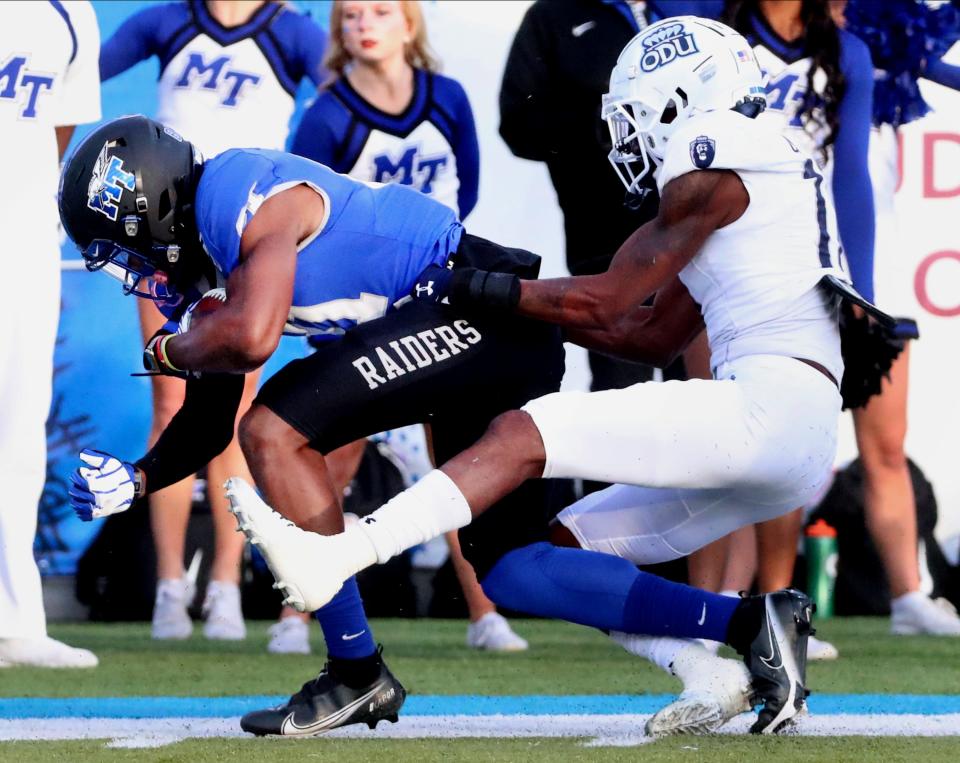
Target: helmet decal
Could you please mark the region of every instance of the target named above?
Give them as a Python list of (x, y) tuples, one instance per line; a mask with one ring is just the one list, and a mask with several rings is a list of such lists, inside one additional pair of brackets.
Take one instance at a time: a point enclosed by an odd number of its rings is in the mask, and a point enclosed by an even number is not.
[(651, 72), (679, 58), (699, 52), (696, 41), (692, 33), (686, 31), (683, 23), (675, 23), (659, 28), (641, 41), (645, 51), (640, 59), (640, 68), (646, 72)]
[(104, 145), (94, 165), (88, 187), (88, 196), (87, 207), (104, 215), (112, 221), (116, 221), (118, 213), (118, 202), (124, 189), (133, 192), (135, 185), (135, 177), (133, 173), (128, 172), (123, 169), (123, 160), (116, 156), (110, 156), (107, 151), (117, 143), (108, 140)]

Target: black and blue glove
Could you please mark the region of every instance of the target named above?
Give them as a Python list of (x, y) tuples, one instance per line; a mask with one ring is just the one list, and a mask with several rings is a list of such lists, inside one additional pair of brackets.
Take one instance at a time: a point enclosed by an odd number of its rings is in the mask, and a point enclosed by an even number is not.
[(450, 269), (437, 265), (431, 265), (421, 273), (411, 290), (411, 295), (414, 299), (436, 303), (442, 303), (465, 309), (475, 308), (485, 312), (506, 313), (515, 311), (520, 298), (520, 278), (513, 274), (487, 271), (469, 267)]

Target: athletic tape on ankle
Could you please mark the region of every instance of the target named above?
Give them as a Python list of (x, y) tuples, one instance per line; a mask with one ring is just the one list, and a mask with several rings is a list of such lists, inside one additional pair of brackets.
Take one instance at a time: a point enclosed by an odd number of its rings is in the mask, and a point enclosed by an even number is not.
[(457, 486), (447, 475), (435, 469), (409, 489), (401, 493), (379, 509), (361, 520), (359, 525), (375, 548), (378, 562), (382, 564), (408, 549), (432, 539), (446, 532), (466, 526), (472, 519), (469, 505)]

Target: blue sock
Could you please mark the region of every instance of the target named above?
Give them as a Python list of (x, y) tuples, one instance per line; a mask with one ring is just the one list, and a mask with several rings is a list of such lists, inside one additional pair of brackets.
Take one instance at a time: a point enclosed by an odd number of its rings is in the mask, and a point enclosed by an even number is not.
[(341, 659), (360, 659), (371, 656), (376, 650), (376, 646), (371, 629), (366, 617), (355, 576), (346, 581), (341, 589), (329, 603), (315, 612), (314, 616), (322, 628), (329, 657)]
[(496, 604), (527, 613), (564, 620), (605, 630), (617, 630), (629, 633), (710, 639), (725, 642), (729, 621), (740, 601), (673, 582), (640, 571), (629, 561), (610, 555), (579, 549), (557, 547), (547, 543), (537, 543), (508, 553), (497, 562), (482, 582), (483, 589)]

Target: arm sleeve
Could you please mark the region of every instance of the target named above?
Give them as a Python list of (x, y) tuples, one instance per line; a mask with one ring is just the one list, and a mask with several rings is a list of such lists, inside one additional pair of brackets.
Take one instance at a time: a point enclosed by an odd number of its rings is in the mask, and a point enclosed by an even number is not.
[(304, 68), (304, 75), (315, 85), (319, 87), (327, 76), (322, 64), (323, 58), (327, 45), (327, 34), (309, 17), (304, 17), (298, 37), (299, 52)]
[(307, 110), (301, 120), (294, 135), (290, 149), (292, 153), (328, 166), (332, 167), (339, 148), (339, 144), (326, 114), (326, 110), (321, 95)]
[(157, 6), (149, 7), (135, 14), (125, 21), (102, 46), (99, 59), (100, 79), (104, 82), (157, 53), (158, 43), (155, 32), (161, 24), (163, 13), (169, 11), (165, 4)]
[(960, 66), (945, 63), (941, 58), (928, 63), (923, 76), (928, 80), (955, 90), (960, 90)]
[(499, 97), (500, 113), (500, 134), (513, 153), (519, 157), (532, 160), (544, 161), (557, 151), (550, 142), (557, 133), (552, 104), (555, 98), (554, 89), (550, 78), (553, 54), (542, 17), (544, 10), (539, 2), (528, 9), (512, 43), (505, 69)]
[(67, 11), (76, 36), (76, 54), (66, 70), (55, 122), (57, 126), (74, 125), (98, 121), (101, 117), (101, 103), (100, 80), (98, 68), (98, 57), (100, 49), (100, 35), (94, 10), (90, 2), (70, 3)]
[(868, 167), (868, 150), (872, 116), (873, 70), (869, 52), (864, 43), (851, 35), (842, 32), (842, 66), (846, 79), (846, 91), (838, 113), (839, 126), (833, 149), (834, 164), (832, 185), (840, 236), (848, 261), (854, 286), (867, 300), (874, 300), (873, 265), (875, 230), (875, 217), (873, 193)]
[(134, 464), (145, 474), (147, 493), (153, 493), (192, 475), (225, 449), (234, 436), (234, 425), (242, 394), (245, 376), (241, 374), (213, 374), (187, 380), (184, 404), (148, 453)]
[(480, 162), (478, 138), (473, 113), (466, 94), (457, 83), (458, 95), (454, 144), (452, 148), (455, 156), (459, 183), (458, 196), (458, 207), (460, 219), (464, 220), (475, 207), (478, 199)]

